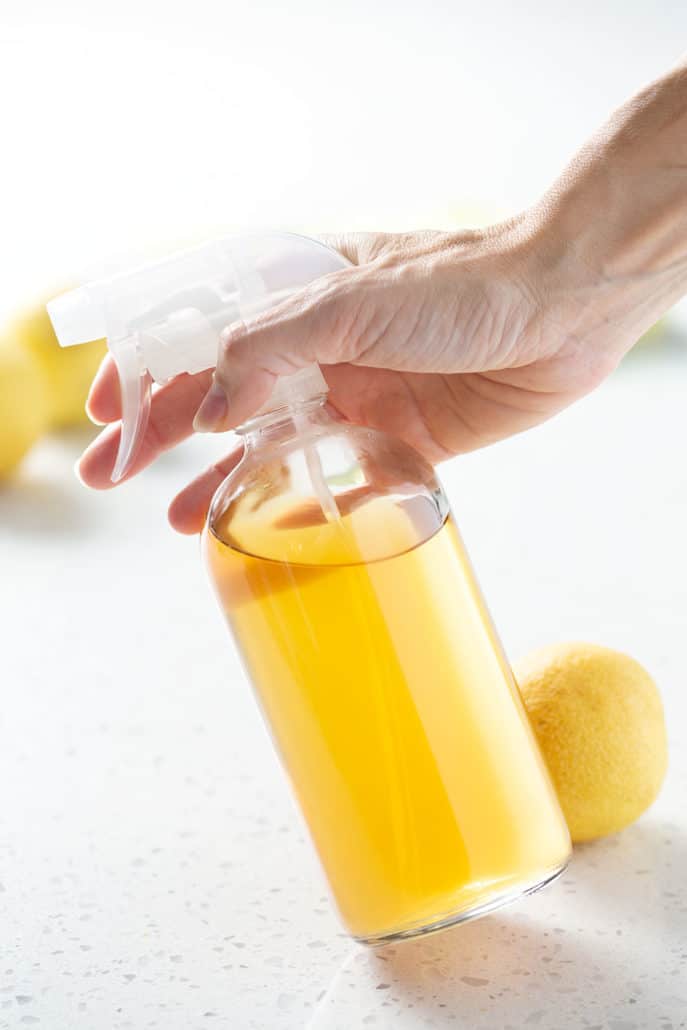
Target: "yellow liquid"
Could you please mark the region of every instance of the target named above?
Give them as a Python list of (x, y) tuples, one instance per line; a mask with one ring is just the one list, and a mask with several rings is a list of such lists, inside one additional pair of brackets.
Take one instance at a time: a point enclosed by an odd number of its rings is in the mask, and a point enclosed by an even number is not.
[(426, 500), (405, 508), (383, 497), (368, 503), (340, 521), (280, 530), (283, 497), (252, 511), (244, 497), (204, 537), (205, 554), (217, 590), (306, 819), (345, 924), (354, 936), (368, 940), (419, 930), (496, 903), (547, 878), (567, 861), (570, 838), (518, 693), (470, 569), (457, 531), (450, 518), (440, 527)]

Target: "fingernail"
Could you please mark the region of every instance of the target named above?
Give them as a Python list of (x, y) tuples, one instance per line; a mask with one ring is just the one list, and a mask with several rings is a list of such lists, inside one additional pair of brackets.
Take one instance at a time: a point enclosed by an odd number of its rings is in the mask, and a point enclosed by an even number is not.
[(217, 429), (219, 425), (226, 415), (228, 410), (228, 404), (226, 394), (219, 384), (214, 379), (193, 420), (193, 429), (198, 432), (211, 432)]

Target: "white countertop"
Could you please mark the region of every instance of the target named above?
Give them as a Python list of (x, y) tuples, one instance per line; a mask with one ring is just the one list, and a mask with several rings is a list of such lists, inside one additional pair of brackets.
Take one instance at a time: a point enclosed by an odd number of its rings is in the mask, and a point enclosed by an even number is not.
[(615, 838), (576, 850), (570, 870), (558, 884), (487, 919), (435, 937), (371, 953), (346, 940), (330, 908), (320, 875), (202, 570), (196, 542), (173, 535), (163, 522), (167, 501), (218, 440), (198, 440), (111, 495), (87, 494), (70, 473), (80, 442), (75, 436), (48, 441), (35, 450), (16, 485), (0, 492), (0, 561), (2, 708), (0, 719), (0, 1029), (5, 1030), (147, 1030), (331, 1030), (435, 1028), (669, 1030), (687, 1026), (687, 662), (685, 658), (687, 481), (685, 462), (687, 357), (677, 344), (635, 356), (597, 393), (543, 428), (443, 468), (444, 481), (507, 649), (513, 656), (547, 641), (581, 637), (630, 651), (655, 675), (664, 696), (671, 744), (671, 768), (660, 799), (638, 824)]

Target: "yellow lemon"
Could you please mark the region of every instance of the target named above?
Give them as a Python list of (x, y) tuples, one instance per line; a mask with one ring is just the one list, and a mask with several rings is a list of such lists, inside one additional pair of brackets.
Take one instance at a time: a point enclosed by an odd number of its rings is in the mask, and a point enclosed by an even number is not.
[(0, 422), (0, 479), (6, 477), (16, 466), (45, 429), (48, 419), (48, 406), (44, 381), (36, 361), (11, 340), (0, 340), (0, 411), (2, 415)]
[(574, 842), (581, 842), (616, 832), (636, 820), (657, 797), (667, 766), (667, 743), (662, 704), (657, 688), (645, 668), (627, 655), (599, 646), (582, 643), (561, 643), (536, 650), (513, 666), (532, 725), (549, 768)]
[(65, 349), (60, 348), (45, 308), (46, 298), (18, 318), (6, 328), (5, 335), (13, 340), (39, 363), (46, 384), (49, 402), (49, 420), (51, 427), (57, 428), (88, 421), (84, 408), (91, 381), (106, 350), (104, 341), (97, 341)]

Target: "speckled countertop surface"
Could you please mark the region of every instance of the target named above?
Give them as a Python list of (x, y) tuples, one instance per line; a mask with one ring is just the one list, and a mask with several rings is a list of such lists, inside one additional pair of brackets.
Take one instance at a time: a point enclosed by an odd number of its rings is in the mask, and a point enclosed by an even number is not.
[(70, 475), (80, 441), (73, 437), (47, 442), (36, 450), (16, 487), (0, 493), (0, 594), (2, 601), (2, 708), (0, 712), (0, 1022), (1, 1030), (213, 1030), (342, 1030), (421, 1027), (670, 1030), (687, 1026), (687, 663), (685, 659), (687, 482), (685, 463), (687, 362), (677, 340), (652, 356), (634, 356), (603, 389), (544, 428), (446, 467), (443, 476), (507, 650), (514, 656), (544, 641), (581, 637), (630, 651), (652, 671), (664, 694), (671, 743), (671, 768), (661, 799), (637, 825), (615, 838), (578, 849), (567, 875), (551, 888), (486, 919), (429, 939), (373, 953), (346, 940), (330, 908), (317, 867), (201, 569), (195, 542), (174, 537), (163, 523), (167, 498), (216, 442), (198, 441), (114, 495), (88, 495)]

